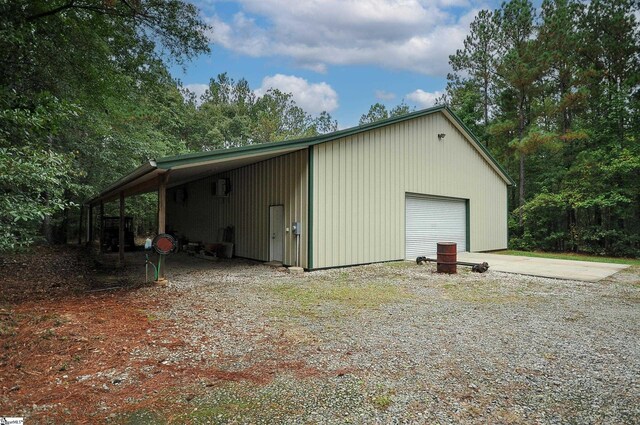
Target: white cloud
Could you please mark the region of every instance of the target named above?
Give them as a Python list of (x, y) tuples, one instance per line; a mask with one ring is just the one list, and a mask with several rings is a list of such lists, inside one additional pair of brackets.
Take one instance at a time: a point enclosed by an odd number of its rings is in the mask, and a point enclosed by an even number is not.
[(298, 65), (301, 66), (299, 67), (306, 69), (319, 73), (324, 74), (327, 72), (327, 65), (323, 63), (302, 63)]
[(323, 111), (331, 112), (338, 108), (338, 96), (336, 92), (330, 85), (325, 82), (315, 83), (310, 83), (303, 78), (291, 75), (276, 74), (272, 76), (268, 76), (263, 79), (261, 87), (255, 91), (259, 97), (272, 87), (286, 93), (291, 93), (296, 104), (310, 114), (318, 114)]
[(423, 91), (422, 89), (418, 89), (406, 95), (407, 100), (415, 104), (419, 107), (424, 108), (430, 107), (435, 105), (437, 99), (442, 96), (443, 92), (439, 91), (429, 92)]
[(465, 0), (437, 0), (437, 4), (444, 7), (466, 7), (469, 5), (469, 1)]
[(375, 94), (376, 99), (385, 101), (392, 100), (396, 97), (396, 94), (392, 92), (384, 91), (386, 90), (377, 90), (376, 89)]
[(183, 87), (192, 93), (195, 94), (196, 98), (196, 104), (200, 104), (200, 97), (204, 94), (207, 89), (208, 91), (209, 85), (207, 84), (199, 84), (196, 83), (192, 84), (188, 84)]
[(468, 31), (469, 17), (475, 14), (470, 12), (460, 17), (446, 10), (450, 7), (457, 7), (465, 4), (466, 0), (441, 0), (437, 2), (409, 0), (239, 0), (242, 10), (227, 22), (215, 15), (207, 19), (213, 27), (210, 37), (213, 42), (228, 49), (254, 57), (281, 56), (292, 58), (297, 65), (324, 73), (327, 65), (373, 64), (396, 69), (411, 70), (426, 74), (443, 76), (449, 70), (448, 56), (461, 46)]

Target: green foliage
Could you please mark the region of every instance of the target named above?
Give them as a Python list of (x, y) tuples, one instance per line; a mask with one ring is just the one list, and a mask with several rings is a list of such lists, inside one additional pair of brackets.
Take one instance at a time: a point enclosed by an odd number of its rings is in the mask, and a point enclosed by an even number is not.
[(385, 105), (378, 102), (372, 105), (367, 113), (362, 115), (359, 121), (359, 125), (367, 124), (386, 119), (396, 117), (410, 113), (412, 110), (404, 101), (394, 107), (389, 111)]
[[(482, 141), (488, 146), (489, 142), (483, 130), (489, 125), (489, 111), (495, 91), (495, 82), (493, 77), (496, 71), (498, 52), (498, 28), (497, 15), (490, 11), (482, 10), (470, 25), (470, 34), (464, 39), (464, 48), (449, 56), (450, 62), (454, 73), (449, 75), (448, 90), (450, 94), (451, 105)], [(468, 75), (464, 78), (460, 77), (461, 72)]]
[(26, 247), (38, 239), (40, 225), (45, 216), (50, 216), (74, 205), (65, 195), (65, 191), (73, 187), (73, 173), (72, 158), (47, 150), (25, 146), (21, 148), (0, 147), (0, 252), (18, 250)]
[(188, 141), (188, 147), (193, 150), (207, 150), (242, 146), (252, 144), (279, 141), (331, 132), (337, 130), (337, 123), (326, 110), (317, 117), (313, 117), (295, 104), (291, 94), (282, 92), (276, 89), (270, 89), (260, 97), (256, 96), (245, 79), (235, 81), (224, 72), (210, 81), (209, 88), (201, 97), (199, 105), (194, 100), (192, 109), (193, 130)]
[(185, 102), (165, 66), (166, 61), (181, 62), (209, 49), (205, 32), (208, 28), (192, 5), (179, 0), (101, 1), (86, 0), (17, 2), (0, 0), (0, 60), (3, 64), (0, 80), (0, 140), (2, 176), (0, 182), (1, 207), (0, 220), (4, 251), (26, 246), (42, 235), (50, 242), (66, 240), (70, 220), (81, 202), (119, 174), (126, 172), (149, 157), (184, 151), (185, 126), (181, 117), (186, 110)]
[[(544, 0), (537, 11), (528, 0), (510, 0), (493, 12), (478, 13), (464, 47), (449, 58), (454, 72), (449, 77), (447, 96), (449, 104), (476, 133), (483, 136), (493, 152), (513, 176), (518, 176), (518, 195), (511, 197), (510, 246), (528, 250), (575, 251), (604, 255), (640, 256), (640, 119), (638, 83), (640, 79), (640, 42), (637, 18), (638, 3), (626, 0), (602, 0), (585, 4), (574, 0)], [(483, 121), (481, 106), (487, 101), (488, 116)], [(488, 97), (482, 87), (490, 87)]]
[[(76, 106), (64, 103), (48, 93), (44, 93), (32, 100), (35, 106), (31, 108), (5, 108), (7, 103), (17, 101), (18, 97), (14, 91), (0, 100), (2, 107), (0, 115), (0, 252), (18, 250), (24, 248), (38, 239), (42, 222), (46, 218), (74, 205), (68, 195), (77, 191), (78, 187), (74, 179), (81, 176), (81, 172), (76, 171), (73, 166), (74, 153), (59, 153), (54, 150), (55, 136), (68, 121), (77, 117), (79, 110)], [(21, 142), (18, 146), (14, 146), (15, 139)]]
[(560, 222), (565, 215), (566, 203), (560, 194), (540, 193), (518, 210), (515, 213), (522, 213), (524, 232), (518, 236), (518, 225), (515, 219), (511, 220), (512, 233), (517, 234), (510, 240), (510, 246), (516, 249), (531, 250), (536, 249), (540, 249), (548, 251), (556, 251), (563, 250), (563, 243), (568, 237), (567, 232), (563, 227)]
[[(180, 87), (168, 72), (168, 63), (181, 64), (198, 54), (208, 52), (207, 26), (192, 3), (181, 0), (98, 1), (94, 0), (39, 0), (27, 2), (0, 0), (0, 147), (0, 230), (3, 241), (0, 250), (12, 250), (31, 244), (42, 236), (49, 242), (64, 242), (77, 227), (78, 205), (114, 180), (148, 159), (187, 152), (282, 140), (336, 130), (337, 124), (327, 112), (313, 118), (294, 103), (291, 95), (273, 90), (258, 98), (245, 80), (235, 82), (224, 73), (212, 82), (203, 99), (196, 99)], [(155, 221), (156, 197), (151, 194), (128, 199), (125, 212), (136, 217), (136, 229), (146, 233)], [(115, 214), (114, 205), (106, 205), (106, 214)]]

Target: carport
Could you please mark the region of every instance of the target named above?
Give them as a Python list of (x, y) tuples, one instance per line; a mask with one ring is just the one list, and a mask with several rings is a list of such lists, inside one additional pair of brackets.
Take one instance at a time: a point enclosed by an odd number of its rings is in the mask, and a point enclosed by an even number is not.
[[(118, 264), (123, 267), (125, 260), (125, 204), (126, 198), (144, 193), (157, 192), (157, 234), (166, 233), (167, 217), (167, 193), (173, 188), (214, 175), (218, 175), (239, 168), (258, 163), (293, 152), (306, 149), (305, 145), (282, 142), (277, 144), (267, 144), (167, 157), (156, 160), (150, 160), (114, 183), (89, 200), (83, 205), (82, 214), (86, 211), (86, 234), (87, 242), (93, 241), (95, 228), (94, 217), (95, 209), (98, 209), (98, 217), (103, 217), (105, 203), (119, 201), (119, 241)], [(164, 268), (160, 277), (164, 279)]]

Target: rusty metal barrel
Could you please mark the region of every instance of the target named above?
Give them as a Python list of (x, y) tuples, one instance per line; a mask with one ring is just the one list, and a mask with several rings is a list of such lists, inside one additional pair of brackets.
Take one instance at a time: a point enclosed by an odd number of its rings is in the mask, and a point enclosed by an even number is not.
[(453, 242), (437, 242), (437, 272), (440, 273), (457, 274), (457, 244)]

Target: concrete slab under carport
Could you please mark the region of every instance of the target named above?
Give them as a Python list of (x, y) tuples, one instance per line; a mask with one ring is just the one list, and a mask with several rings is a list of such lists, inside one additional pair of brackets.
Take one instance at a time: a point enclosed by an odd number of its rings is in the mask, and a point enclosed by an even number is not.
[(486, 262), (490, 265), (490, 270), (518, 274), (563, 279), (593, 282), (597, 282), (618, 272), (630, 266), (619, 264), (579, 261), (519, 256), (485, 253), (478, 253), (460, 252), (458, 256), (458, 261), (472, 262), (477, 263)]

